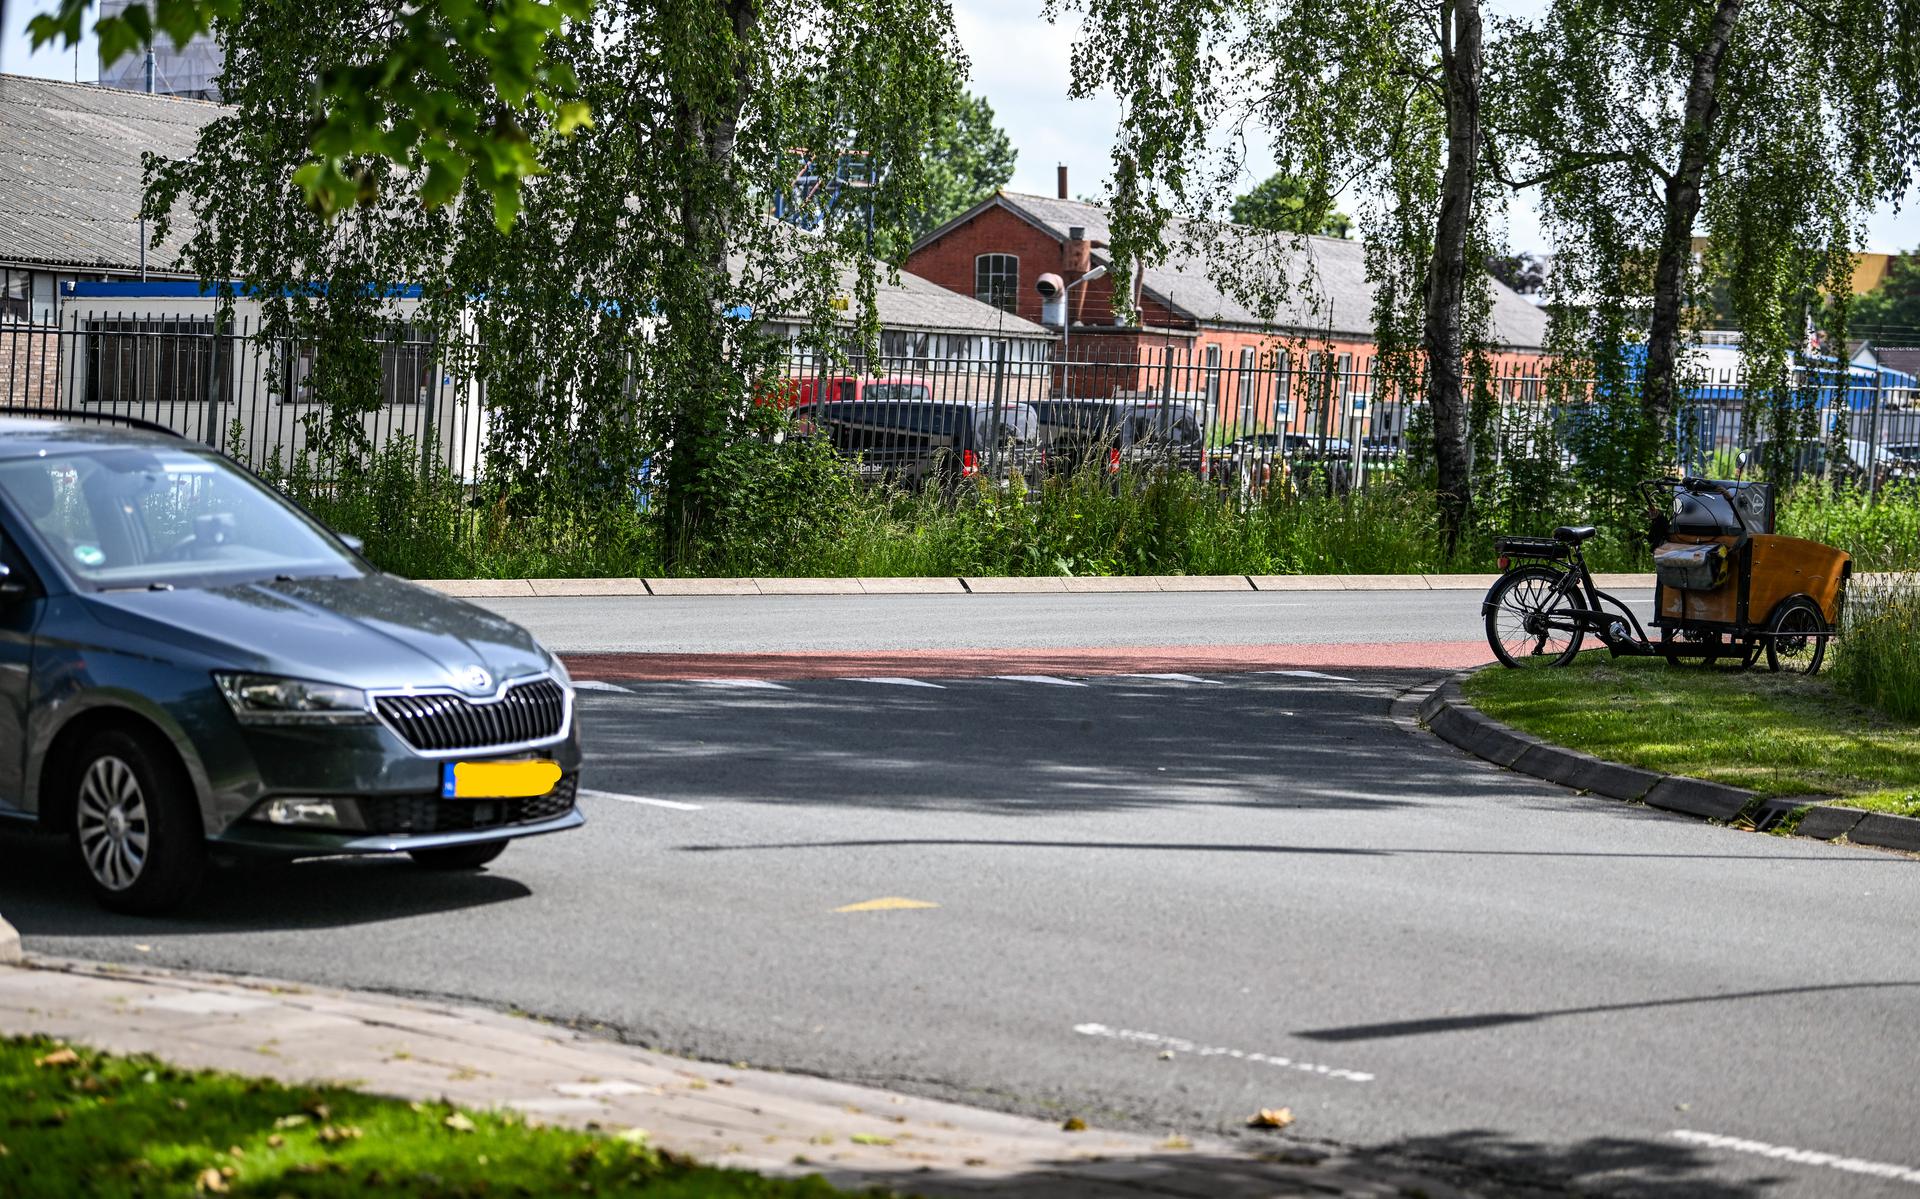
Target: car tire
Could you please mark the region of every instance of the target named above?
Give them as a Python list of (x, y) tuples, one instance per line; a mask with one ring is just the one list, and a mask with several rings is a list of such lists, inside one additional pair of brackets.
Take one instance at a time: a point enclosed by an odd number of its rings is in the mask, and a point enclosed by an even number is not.
[(503, 853), (508, 843), (501, 841), (462, 845), (436, 849), (409, 850), (409, 855), (415, 864), (422, 868), (437, 871), (456, 871), (477, 869), (493, 861)]
[(82, 747), (72, 774), (69, 825), (75, 856), (96, 900), (109, 910), (134, 915), (154, 915), (173, 909), (191, 897), (203, 880), (207, 858), (204, 833), (190, 781), (172, 749), (155, 737), (113, 728), (94, 735)]

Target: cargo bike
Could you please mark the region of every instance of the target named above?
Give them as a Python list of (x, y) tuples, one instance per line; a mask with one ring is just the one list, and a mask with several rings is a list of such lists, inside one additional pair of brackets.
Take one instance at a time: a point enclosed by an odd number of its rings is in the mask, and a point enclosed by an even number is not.
[(1764, 658), (1770, 670), (1815, 674), (1824, 660), (1827, 640), (1836, 635), (1852, 566), (1850, 555), (1827, 545), (1775, 534), (1774, 491), (1768, 483), (1666, 478), (1641, 484), (1649, 506), (1656, 581), (1652, 637), (1626, 603), (1597, 589), (1580, 547), (1597, 532), (1592, 526), (1562, 526), (1550, 538), (1504, 537), (1496, 540), (1502, 574), (1482, 601), (1486, 635), (1499, 661), (1510, 668), (1568, 665), (1593, 637), (1614, 656), (1664, 656), (1671, 665), (1724, 663), (1746, 670)]

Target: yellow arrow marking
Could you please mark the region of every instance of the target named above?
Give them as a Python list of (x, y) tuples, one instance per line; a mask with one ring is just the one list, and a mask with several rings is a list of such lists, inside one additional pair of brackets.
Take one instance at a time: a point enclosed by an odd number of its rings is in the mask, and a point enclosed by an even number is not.
[(834, 909), (838, 913), (938, 908), (938, 903), (896, 897), (885, 897), (851, 904)]

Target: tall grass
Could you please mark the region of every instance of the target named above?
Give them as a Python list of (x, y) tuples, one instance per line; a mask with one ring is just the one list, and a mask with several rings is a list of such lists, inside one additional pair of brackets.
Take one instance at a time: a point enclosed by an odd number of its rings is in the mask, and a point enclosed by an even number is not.
[[(739, 455), (725, 499), (675, 572), (692, 575), (785, 576), (1248, 574), (1346, 574), (1493, 571), (1495, 533), (1542, 535), (1587, 516), (1582, 511), (1527, 511), (1511, 527), (1484, 516), (1451, 554), (1439, 534), (1432, 495), (1415, 484), (1389, 475), (1351, 496), (1309, 486), (1250, 500), (1178, 471), (1113, 478), (1098, 470), (1000, 491), (974, 480), (950, 495), (931, 489), (913, 493), (862, 487), (849, 466), (818, 442), (806, 439), (752, 445)], [(556, 479), (539, 495), (459, 478), (407, 438), (395, 438), (351, 470), (325, 468), (310, 457), (256, 464), (261, 473), (333, 527), (362, 537), (374, 562), (409, 577), (576, 577), (662, 575), (669, 560), (656, 505), (629, 488)], [(1920, 491), (1880, 496), (1808, 486), (1780, 500), (1780, 531), (1837, 545), (1854, 553), (1856, 572), (1920, 569)], [(1585, 550), (1598, 571), (1648, 570), (1648, 546), (1636, 530), (1606, 528)]]
[(1903, 720), (1920, 721), (1920, 587), (1909, 581), (1858, 588), (1850, 600), (1842, 638), (1837, 641), (1833, 671), (1835, 684), (1858, 700)]

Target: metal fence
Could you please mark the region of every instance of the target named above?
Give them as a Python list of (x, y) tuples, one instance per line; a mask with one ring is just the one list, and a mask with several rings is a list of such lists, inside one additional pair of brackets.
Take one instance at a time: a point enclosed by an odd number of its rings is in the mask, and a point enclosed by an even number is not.
[[(812, 400), (865, 400), (1033, 410), (1042, 450), (1067, 409), (1104, 411), (1113, 428), (1131, 425), (1127, 443), (1180, 448), (1183, 465), (1250, 495), (1309, 464), (1344, 487), (1362, 487), (1401, 471), (1426, 419), (1418, 388), (1394, 379), (1367, 356), (1330, 346), (1240, 351), (1235, 358), (1152, 347), (1129, 357), (1042, 361), (1026, 346), (1002, 341), (987, 356), (968, 359), (903, 357), (838, 365), (798, 352), (757, 391), (756, 403), (790, 407)], [(502, 431), (469, 346), (455, 351), (402, 324), (378, 341), (378, 406), (343, 419), (329, 410), (326, 372), (313, 343), (216, 325), (210, 315), (157, 316), (75, 311), (70, 307), (57, 326), (0, 322), (0, 406), (73, 410), (154, 421), (257, 465), (295, 462), (345, 423), (363, 449), (387, 447), (404, 438), (428, 465), (472, 485), (505, 466)], [(1920, 475), (1920, 399), (1906, 376), (1857, 372), (1795, 379), (1800, 445), (1788, 456), (1802, 468), (1840, 475), (1872, 487)], [(1482, 470), (1502, 471), (1512, 463), (1571, 470), (1614, 406), (1598, 382), (1553, 379), (1525, 366), (1488, 380), (1476, 445)], [(1732, 473), (1740, 454), (1770, 437), (1743, 379), (1730, 375), (1689, 386), (1678, 413), (1669, 463), (1702, 475)]]

